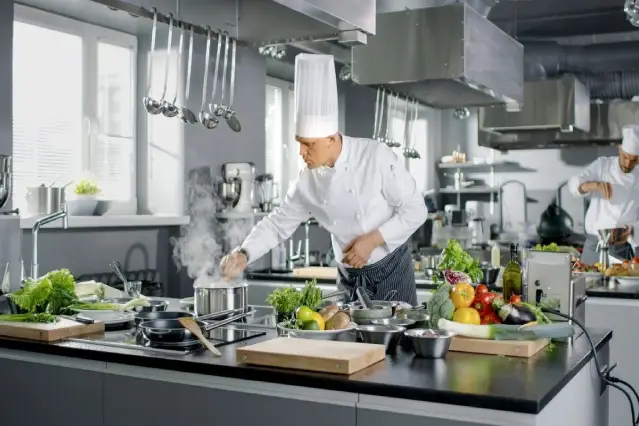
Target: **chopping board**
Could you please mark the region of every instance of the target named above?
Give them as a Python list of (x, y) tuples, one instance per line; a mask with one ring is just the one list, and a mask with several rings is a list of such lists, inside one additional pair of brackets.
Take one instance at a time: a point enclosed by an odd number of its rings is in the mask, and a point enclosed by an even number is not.
[(304, 267), (293, 269), (293, 275), (299, 277), (310, 279), (317, 278), (332, 279), (336, 280), (338, 276), (338, 272), (336, 267)]
[(277, 338), (236, 349), (236, 362), (264, 366), (349, 375), (385, 359), (385, 346), (381, 345), (347, 342), (289, 338)]
[(35, 323), (24, 323), (0, 322), (0, 336), (10, 337), (48, 342), (56, 341), (72, 337), (100, 332), (103, 332), (105, 328), (103, 322), (97, 322), (93, 324), (84, 324), (62, 318), (60, 318), (58, 322), (49, 324)]
[(449, 350), (453, 351), (474, 353), (483, 354), (497, 355), (528, 358), (531, 357), (546, 347), (551, 342), (547, 339), (539, 339), (534, 341), (492, 340), (477, 339), (461, 337), (454, 337), (451, 341), (451, 345)]

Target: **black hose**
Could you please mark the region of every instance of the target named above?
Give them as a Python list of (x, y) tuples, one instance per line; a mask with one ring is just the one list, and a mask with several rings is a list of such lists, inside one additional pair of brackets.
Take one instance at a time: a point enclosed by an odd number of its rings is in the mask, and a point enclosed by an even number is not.
[(626, 381), (610, 375), (610, 372), (614, 367), (602, 371), (597, 354), (596, 348), (590, 336), (583, 325), (578, 321), (570, 316), (562, 313), (558, 311), (541, 307), (542, 311), (558, 316), (573, 322), (575, 324), (582, 330), (587, 339), (590, 344), (596, 369), (602, 383), (607, 387), (609, 386), (617, 389), (624, 394), (630, 405), (631, 415), (631, 426), (637, 426), (639, 423), (639, 415), (636, 416), (635, 405), (629, 392), (617, 383), (619, 383), (630, 389), (639, 403), (639, 395), (633, 386)]

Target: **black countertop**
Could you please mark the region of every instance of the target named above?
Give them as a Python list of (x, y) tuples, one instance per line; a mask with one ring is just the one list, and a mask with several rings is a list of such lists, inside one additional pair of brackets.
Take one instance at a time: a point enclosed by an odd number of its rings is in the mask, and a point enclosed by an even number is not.
[[(417, 358), (410, 352), (400, 350), (398, 354), (357, 373), (347, 376), (248, 366), (236, 363), (235, 350), (239, 347), (252, 344), (275, 337), (275, 331), (269, 329), (267, 335), (236, 344), (220, 347), (222, 358), (217, 358), (208, 352), (182, 356), (147, 353), (137, 350), (74, 342), (45, 343), (0, 337), (0, 348), (4, 348), (139, 366), (307, 387), (491, 409), (536, 414), (540, 412), (592, 357), (586, 337), (577, 338), (570, 349), (565, 343), (558, 343), (528, 359), (450, 352), (445, 359), (435, 360)], [(603, 347), (611, 338), (612, 331), (592, 330), (590, 334), (597, 348)]]

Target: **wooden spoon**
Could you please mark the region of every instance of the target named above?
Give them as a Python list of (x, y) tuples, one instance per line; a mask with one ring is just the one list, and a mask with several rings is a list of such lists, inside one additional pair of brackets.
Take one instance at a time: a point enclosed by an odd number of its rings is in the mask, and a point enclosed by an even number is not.
[(204, 336), (199, 326), (193, 318), (184, 317), (178, 319), (181, 325), (193, 333), (202, 343), (208, 349), (215, 355), (219, 357), (222, 355), (217, 348), (207, 339)]

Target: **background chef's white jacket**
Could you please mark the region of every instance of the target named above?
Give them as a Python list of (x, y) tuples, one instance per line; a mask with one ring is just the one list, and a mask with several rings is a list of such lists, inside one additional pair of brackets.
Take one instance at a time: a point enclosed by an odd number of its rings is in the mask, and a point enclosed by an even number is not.
[(428, 213), (423, 197), (416, 187), (415, 181), (404, 166), (404, 158), (400, 157), (384, 144), (374, 140), (342, 136), (342, 151), (333, 168), (303, 169), (296, 184), (290, 189), (280, 207), (266, 217), (255, 226), (241, 246), (248, 252), (251, 263), (291, 236), (299, 225), (310, 217), (314, 217), (320, 225), (331, 233), (333, 250), (338, 263), (343, 258), (342, 249), (353, 239), (378, 228), (386, 243), (372, 252), (368, 264), (377, 262), (403, 244), (425, 221)]
[(593, 181), (610, 183), (612, 187), (612, 196), (610, 200), (605, 200), (599, 192), (591, 192), (591, 202), (585, 218), (585, 229), (587, 234), (597, 235), (597, 229), (615, 228), (627, 225), (636, 226), (639, 221), (639, 168), (635, 168), (631, 173), (624, 173), (619, 166), (619, 157), (600, 157), (591, 164), (579, 175), (570, 179), (568, 187), (575, 196), (582, 197), (586, 194), (579, 193), (579, 186), (584, 183)]

